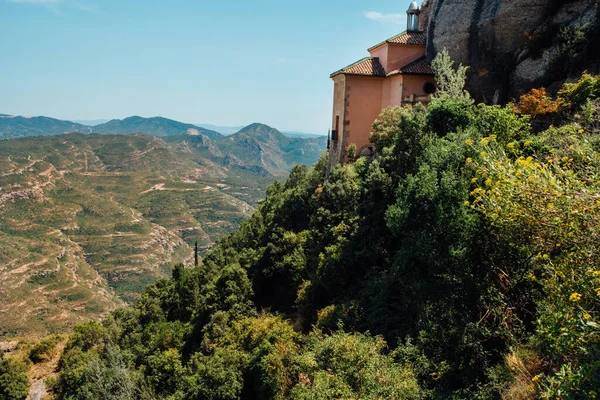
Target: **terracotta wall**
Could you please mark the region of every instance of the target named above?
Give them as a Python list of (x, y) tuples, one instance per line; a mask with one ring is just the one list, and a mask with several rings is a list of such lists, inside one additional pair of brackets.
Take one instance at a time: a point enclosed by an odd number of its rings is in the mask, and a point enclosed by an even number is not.
[(434, 78), (427, 76), (405, 75), (403, 77), (404, 94), (403, 95), (404, 98), (412, 94), (419, 96), (426, 95), (424, 90), (424, 86), (426, 82), (434, 82)]
[(370, 53), (371, 57), (378, 57), (381, 64), (386, 72), (389, 72), (388, 67), (388, 45), (383, 45), (372, 51)]
[(347, 139), (347, 145), (354, 143), (358, 150), (362, 147), (369, 144), (369, 137), (371, 130), (371, 126), (382, 110), (382, 97), (384, 78), (356, 76), (346, 76), (347, 119), (350, 123), (345, 128), (345, 139)]
[(388, 78), (385, 80), (384, 85), (382, 103), (382, 109), (390, 106), (396, 106), (400, 105), (402, 101), (403, 89), (403, 75), (397, 75)]
[(396, 70), (425, 55), (426, 55), (426, 50), (425, 46), (407, 45), (400, 45), (388, 44), (389, 47), (387, 57), (387, 65), (389, 69), (385, 69), (388, 73), (392, 71)]
[(333, 131), (336, 127), (336, 117), (339, 117), (338, 136), (338, 143), (332, 143), (332, 146), (330, 150), (330, 164), (334, 165), (341, 162), (341, 155), (344, 150), (344, 121), (347, 117), (347, 114), (345, 110), (346, 96), (346, 75), (339, 75), (333, 78), (334, 82), (334, 90), (333, 109), (331, 129)]

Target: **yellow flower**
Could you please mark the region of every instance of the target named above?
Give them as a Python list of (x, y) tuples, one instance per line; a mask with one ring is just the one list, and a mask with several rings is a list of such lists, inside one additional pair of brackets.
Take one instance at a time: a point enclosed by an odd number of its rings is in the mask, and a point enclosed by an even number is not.
[(490, 141), (496, 141), (497, 137), (497, 135), (490, 135), (489, 138)]
[(487, 156), (487, 153), (485, 152), (481, 152), (480, 155), (483, 159), (484, 158)]
[(588, 392), (588, 395), (590, 399), (596, 399), (597, 397), (597, 392), (592, 390)]
[(528, 140), (524, 142), (524, 146), (527, 147), (531, 146), (533, 142), (530, 140)]
[(466, 160), (466, 164), (471, 164), (473, 161), (474, 160), (470, 157), (469, 156)]
[(474, 141), (472, 139), (468, 139), (464, 141), (465, 145), (470, 146), (474, 144)]
[(581, 129), (577, 132), (581, 134), (582, 133), (584, 133), (584, 129)]
[(539, 374), (537, 375), (532, 378), (532, 382), (536, 382), (540, 380), (543, 377), (541, 376), (543, 375)]
[(570, 295), (569, 300), (572, 302), (579, 302), (581, 300), (582, 296), (582, 295), (576, 292), (575, 292)]
[(478, 178), (472, 178), (471, 182), (474, 183), (476, 183), (478, 180)]
[(489, 178), (485, 181), (485, 185), (489, 187), (490, 185), (491, 187), (492, 182), (493, 181)]
[(507, 146), (508, 149), (513, 150), (515, 148), (515, 144), (512, 142), (510, 143), (508, 143)]
[(585, 320), (589, 320), (591, 319), (591, 315), (587, 313), (586, 312), (583, 316), (584, 321)]
[(470, 204), (470, 202), (469, 201), (465, 201), (463, 204), (465, 205), (463, 206), (469, 206)]
[(486, 137), (482, 139), (481, 138), (480, 145), (487, 145), (489, 143), (490, 139), (489, 137)]

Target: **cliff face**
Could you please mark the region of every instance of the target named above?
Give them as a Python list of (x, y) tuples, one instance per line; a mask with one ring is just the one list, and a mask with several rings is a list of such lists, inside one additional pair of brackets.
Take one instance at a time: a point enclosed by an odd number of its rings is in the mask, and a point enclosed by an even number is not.
[(600, 62), (600, 0), (430, 0), (425, 4), (428, 36), (428, 55), (430, 59), (439, 51), (446, 47), (455, 61), (471, 66), (469, 72), (468, 89), (477, 100), (492, 103), (504, 103), (535, 87), (556, 87), (566, 79), (587, 70), (598, 74)]

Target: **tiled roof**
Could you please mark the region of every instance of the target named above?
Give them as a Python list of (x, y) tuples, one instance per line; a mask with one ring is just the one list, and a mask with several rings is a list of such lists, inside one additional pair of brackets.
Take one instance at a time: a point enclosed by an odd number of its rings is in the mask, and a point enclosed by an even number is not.
[(380, 62), (378, 57), (366, 57), (340, 70), (333, 73), (331, 77), (341, 74), (359, 75), (370, 76), (385, 77), (386, 75), (385, 71), (383, 67)]
[(436, 75), (427, 61), (425, 56), (424, 56), (402, 67), (387, 74), (389, 76), (401, 74), (416, 75)]
[(370, 51), (386, 43), (398, 44), (413, 45), (426, 45), (426, 37), (424, 32), (411, 32), (405, 31), (374, 46), (369, 49)]

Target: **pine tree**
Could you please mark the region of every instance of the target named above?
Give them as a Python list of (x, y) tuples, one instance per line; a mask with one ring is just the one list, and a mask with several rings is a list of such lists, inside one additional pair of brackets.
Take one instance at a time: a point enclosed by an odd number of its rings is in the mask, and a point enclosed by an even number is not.
[(197, 267), (199, 266), (198, 251), (198, 243), (196, 240), (195, 244), (194, 255), (194, 266)]

